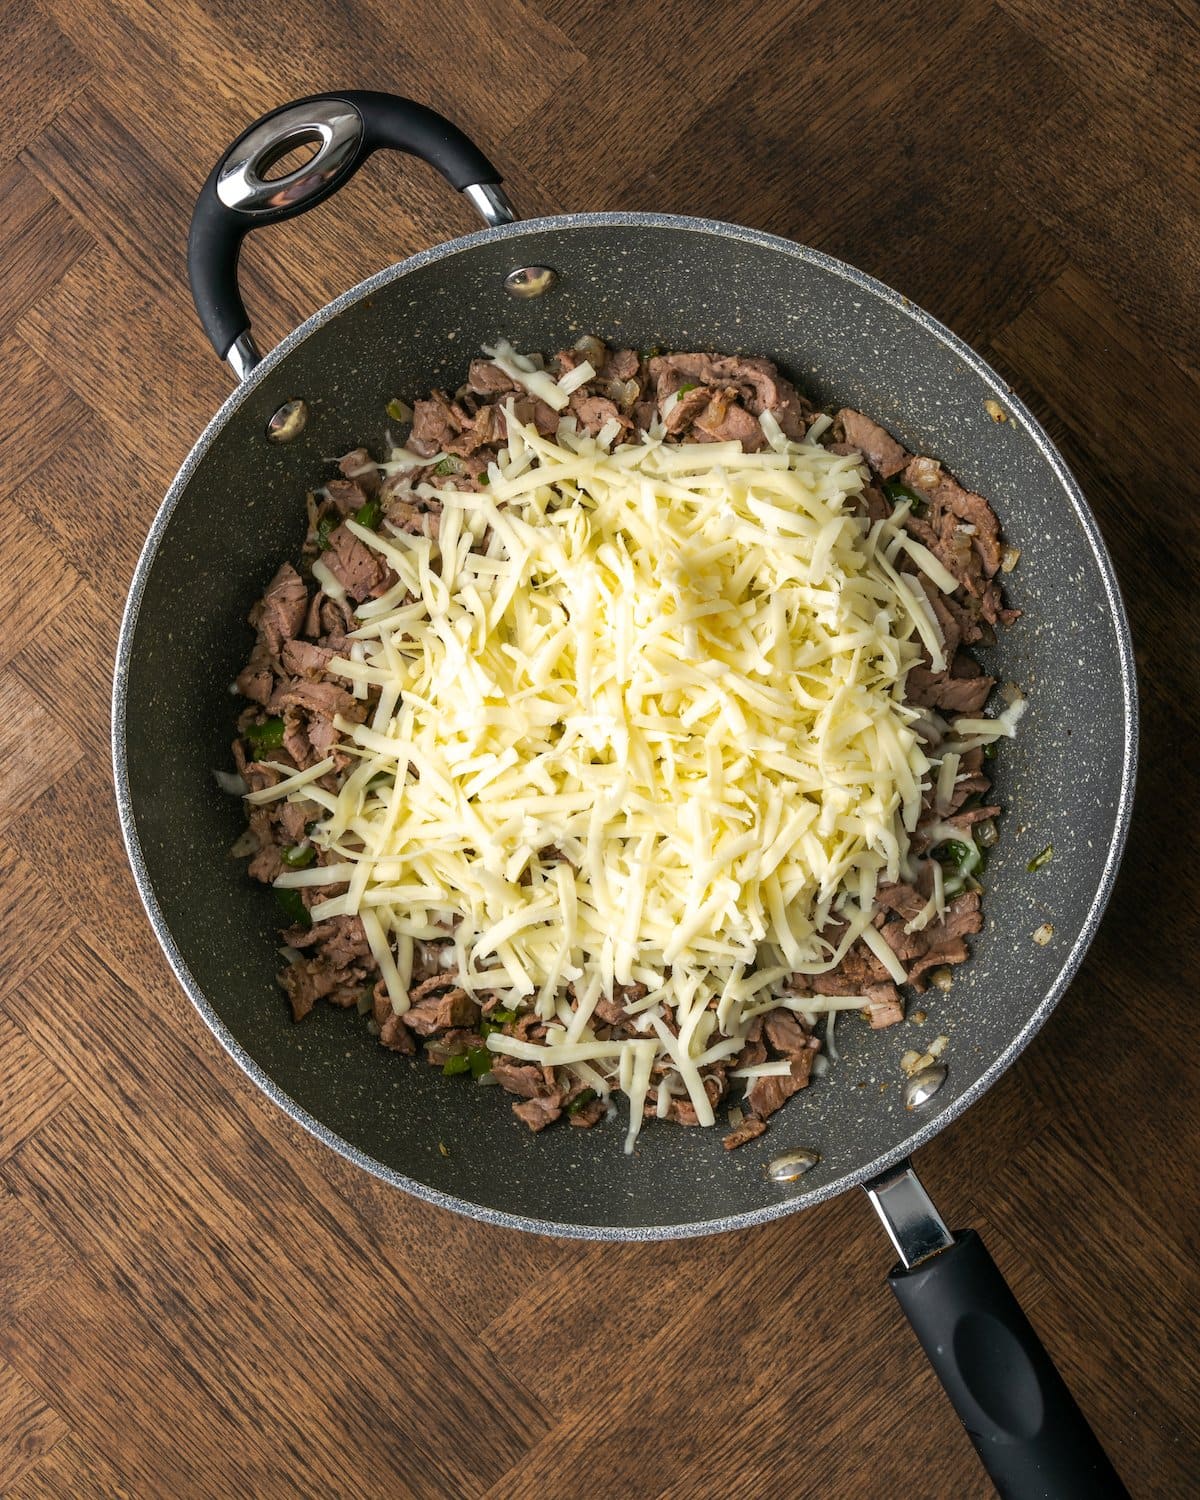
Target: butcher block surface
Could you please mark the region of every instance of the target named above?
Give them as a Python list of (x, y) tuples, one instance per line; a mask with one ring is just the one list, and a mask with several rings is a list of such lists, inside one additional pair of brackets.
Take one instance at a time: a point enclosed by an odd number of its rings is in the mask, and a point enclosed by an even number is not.
[[(115, 0), (21, 0), (0, 31), (0, 962), (0, 1494), (9, 1497), (631, 1497), (986, 1497), (992, 1490), (883, 1282), (893, 1256), (861, 1193), (746, 1233), (671, 1244), (602, 1245), (540, 1239), (466, 1222), (385, 1187), (303, 1134), (231, 1065), (176, 985), (141, 909), (117, 831), (108, 746), (111, 668), (121, 607), (142, 541), (171, 477), (232, 381), (199, 332), (187, 292), (183, 248), (194, 193), (225, 145), (258, 113), (320, 89), (363, 86), (410, 94), (451, 115), (494, 157), (524, 215), (584, 209), (661, 210), (730, 219), (809, 243), (864, 268), (934, 312), (996, 364), (1047, 425), (1094, 505), (1131, 609), (1141, 680), (1145, 742), (1130, 850), (1100, 937), (1052, 1020), (1002, 1082), (920, 1155), (921, 1173), (951, 1224), (979, 1227), (1135, 1496), (1191, 1496), (1200, 1488), (1200, 1404), (1196, 1374), (1198, 1107), (1197, 629), (1200, 328), (1200, 27), (1193, 5), (966, 1), (955, 7), (834, 0), (606, 4), (591, 0), (243, 4)], [(262, 347), (372, 270), (476, 225), (469, 206), (413, 163), (377, 157), (333, 203), (248, 245), (242, 279)]]

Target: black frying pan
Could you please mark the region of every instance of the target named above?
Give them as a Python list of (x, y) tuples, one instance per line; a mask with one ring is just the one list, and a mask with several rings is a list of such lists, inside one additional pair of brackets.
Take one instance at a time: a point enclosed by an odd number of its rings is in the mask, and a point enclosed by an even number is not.
[[(454, 127), (422, 107), (384, 94), (347, 93), (308, 99), (264, 117), (222, 159), (200, 195), (189, 242), (193, 296), (206, 330), (241, 382), (190, 452), (153, 525), (134, 578), (120, 638), (114, 697), (114, 763), (121, 818), (132, 866), (158, 940), (203, 1018), (238, 1063), (292, 1117), (351, 1160), (417, 1196), (495, 1224), (595, 1239), (661, 1239), (738, 1228), (810, 1206), (855, 1184), (866, 1185), (902, 1258), (890, 1281), (1002, 1494), (1051, 1496), (1123, 1494), (1115, 1474), (976, 1236), (948, 1233), (908, 1166), (907, 1155), (977, 1099), (1014, 1060), (1058, 1002), (1092, 937), (1113, 881), (1128, 822), (1135, 764), (1136, 701), (1129, 633), (1109, 559), (1079, 488), (1038, 423), (997, 374), (941, 325), (879, 282), (812, 249), (724, 222), (647, 214), (582, 214), (517, 223), (493, 167)], [(910, 450), (938, 455), (966, 484), (990, 497), (1022, 559), (1008, 586), (1025, 617), (990, 654), (988, 670), (1027, 689), (1031, 709), (999, 760), (995, 790), (1009, 812), (989, 866), (985, 929), (948, 995), (930, 991), (923, 1037), (949, 1034), (945, 1066), (906, 1090), (897, 1059), (917, 1038), (908, 1026), (876, 1034), (850, 1021), (841, 1028), (842, 1061), (773, 1120), (769, 1134), (729, 1156), (716, 1132), (649, 1127), (627, 1160), (609, 1131), (552, 1131), (534, 1139), (489, 1090), (455, 1086), (374, 1046), (347, 1015), (324, 1007), (294, 1030), (275, 986), (277, 906), (226, 854), (243, 827), (239, 805), (214, 791), (212, 768), (226, 765), (233, 718), (228, 686), (248, 653), (247, 608), (303, 534), (302, 494), (329, 474), (328, 456), (383, 441), (386, 399), (459, 384), (471, 354), (503, 333), (521, 348), (552, 349), (585, 330), (620, 345), (749, 352), (773, 358), (817, 401), (855, 405), (883, 421)], [(491, 226), (395, 265), (331, 302), (260, 360), (235, 279), (239, 242), (250, 229), (300, 214), (338, 189), (375, 148), (388, 146), (422, 157), (471, 199)], [(266, 182), (272, 163), (303, 141), (319, 149), (298, 171)], [(1030, 854), (1053, 841), (1056, 857), (1033, 877), (1025, 870)], [(805, 1172), (769, 1170), (787, 1152), (801, 1152)], [(1031, 936), (1046, 923), (1054, 930), (1045, 946)]]

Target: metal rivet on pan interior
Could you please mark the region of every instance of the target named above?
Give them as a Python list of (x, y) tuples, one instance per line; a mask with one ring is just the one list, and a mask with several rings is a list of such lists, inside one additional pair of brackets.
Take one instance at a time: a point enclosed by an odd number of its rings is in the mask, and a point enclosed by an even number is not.
[(507, 292), (517, 298), (530, 299), (541, 295), (557, 282), (558, 276), (556, 271), (548, 267), (535, 265), (516, 268), (505, 276), (504, 285)]
[(803, 1148), (780, 1155), (767, 1164), (764, 1170), (768, 1181), (780, 1184), (786, 1184), (796, 1180), (821, 1161), (820, 1154), (807, 1148)]
[(947, 1077), (948, 1068), (940, 1063), (925, 1068), (911, 1076), (905, 1083), (903, 1090), (903, 1096), (906, 1109), (911, 1110), (917, 1109), (929, 1101), (942, 1085)]
[(309, 417), (309, 407), (303, 399), (296, 399), (287, 402), (278, 408), (268, 421), (266, 428), (266, 436), (269, 441), (276, 443), (288, 443), (295, 439), (304, 428)]

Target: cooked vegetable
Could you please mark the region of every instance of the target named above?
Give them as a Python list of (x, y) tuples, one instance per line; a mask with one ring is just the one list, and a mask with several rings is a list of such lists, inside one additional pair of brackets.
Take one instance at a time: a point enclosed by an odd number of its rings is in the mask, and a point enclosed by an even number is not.
[(1054, 851), (1053, 844), (1049, 843), (1028, 862), (1027, 868), (1028, 872), (1034, 872), (1048, 864), (1053, 857)]
[(925, 513), (927, 506), (924, 497), (912, 488), (902, 482), (893, 480), (884, 483), (883, 488), (889, 499), (895, 504), (907, 501), (914, 516), (921, 516)]
[(373, 497), (366, 502), (354, 515), (354, 520), (359, 524), (371, 530), (377, 530), (382, 516), (382, 506), (379, 500)]
[(933, 850), (933, 855), (940, 863), (960, 869), (971, 859), (972, 851), (970, 846), (958, 840), (946, 840)]
[(282, 747), (285, 728), (282, 717), (272, 717), (263, 722), (250, 724), (243, 732), (244, 736), (250, 743), (256, 755), (260, 755), (263, 751)]
[(312, 864), (316, 856), (316, 848), (310, 843), (287, 847), (281, 850), (281, 859), (286, 866), (291, 869), (303, 869)]
[(313, 925), (312, 917), (302, 898), (299, 890), (276, 887), (275, 892), (277, 901), (292, 925), (298, 924), (307, 928)]

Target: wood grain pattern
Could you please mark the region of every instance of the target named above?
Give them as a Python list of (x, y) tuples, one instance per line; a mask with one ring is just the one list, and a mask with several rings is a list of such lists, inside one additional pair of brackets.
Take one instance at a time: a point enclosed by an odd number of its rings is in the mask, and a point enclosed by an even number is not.
[[(380, 0), (279, 7), (214, 0), (25, 0), (0, 27), (0, 367), (0, 1481), (8, 1497), (543, 1497), (982, 1497), (989, 1487), (881, 1283), (890, 1256), (858, 1198), (741, 1235), (669, 1246), (588, 1246), (487, 1231), (403, 1198), (331, 1156), (265, 1103), (216, 1048), (178, 990), (146, 926), (121, 849), (107, 762), (107, 712), (117, 619), (142, 538), (175, 468), (229, 385), (196, 326), (186, 294), (182, 248), (193, 192), (226, 141), (267, 106), (334, 84), (406, 91), (452, 114), (498, 161), (525, 212), (628, 206), (710, 213), (797, 237), (862, 265), (942, 316), (1000, 366), (1048, 424), (1095, 506), (1127, 592), (1141, 669), (1145, 743), (1134, 836), (1108, 919), (1073, 989), (1017, 1068), (921, 1157), (923, 1173), (950, 1218), (980, 1227), (1137, 1496), (1193, 1496), (1200, 1487), (1200, 1396), (1194, 1364), (1200, 1056), (1193, 1040), (1200, 883), (1196, 865), (1200, 652), (1195, 625), (1200, 317), (1199, 16), (1189, 4), (967, 0), (950, 12), (925, 0), (699, 0), (687, 7), (574, 0), (442, 0), (401, 10)], [(388, 260), (474, 226), (468, 209), (412, 164), (379, 161), (322, 209), (247, 249), (243, 279), (263, 342)]]

